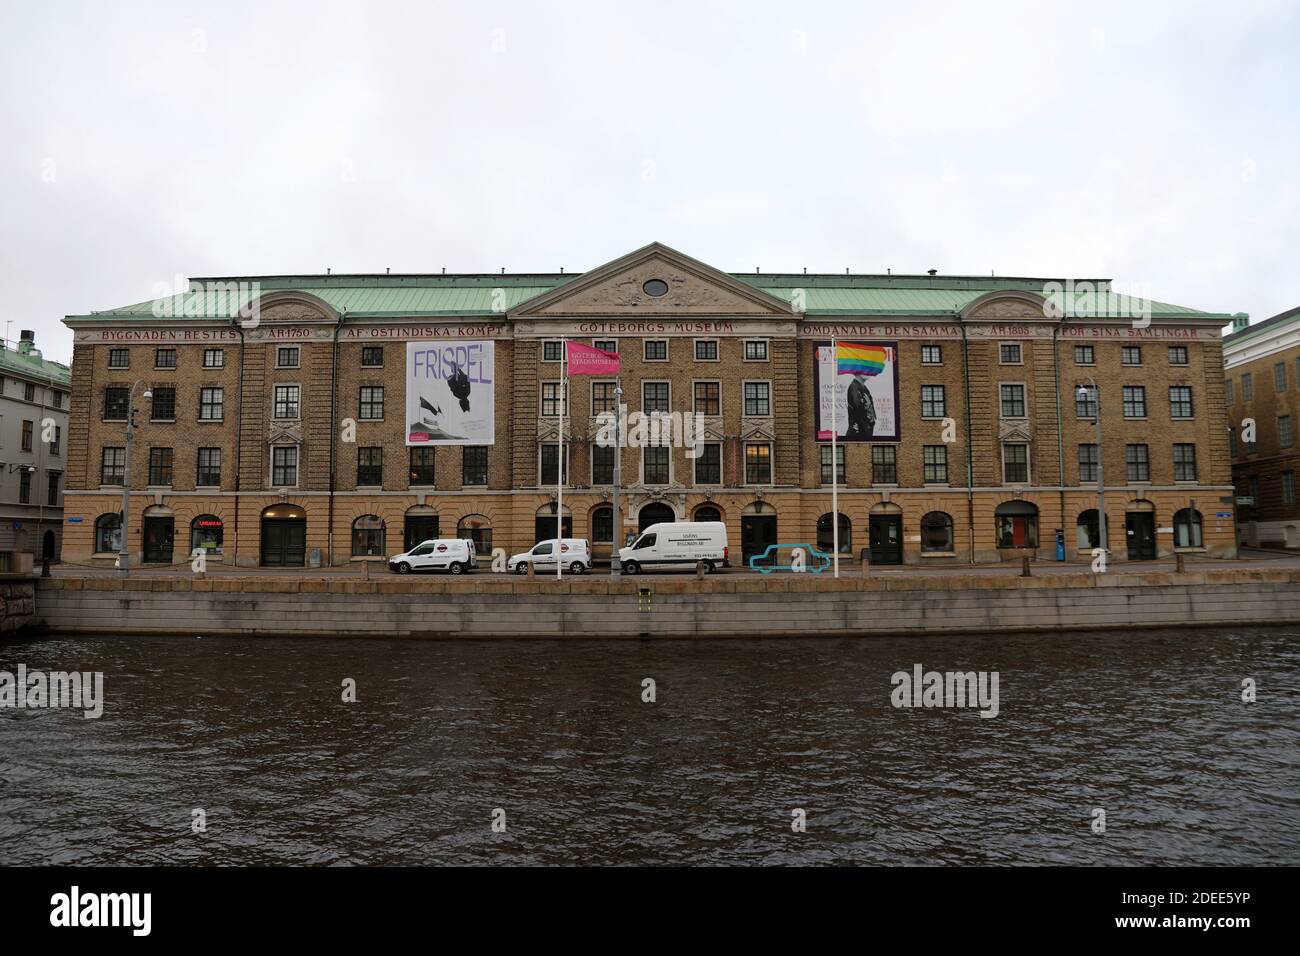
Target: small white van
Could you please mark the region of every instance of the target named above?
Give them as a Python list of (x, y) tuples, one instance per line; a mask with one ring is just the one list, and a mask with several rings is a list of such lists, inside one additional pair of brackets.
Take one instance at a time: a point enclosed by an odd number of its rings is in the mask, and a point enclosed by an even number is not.
[(423, 542), (407, 552), (391, 557), (388, 562), (391, 571), (401, 574), (427, 570), (444, 570), (454, 574), (460, 574), (477, 568), (478, 564), (473, 540), (456, 538), (452, 539), (434, 539)]
[(590, 569), (592, 558), (588, 539), (559, 539), (557, 548), (557, 539), (549, 539), (538, 542), (531, 550), (509, 557), (507, 564), (507, 571), (525, 575), (531, 564), (536, 574), (548, 570), (553, 573), (556, 568), (557, 552), (565, 572), (573, 574), (581, 574)]
[(620, 549), (619, 553), (623, 574), (635, 575), (643, 570), (668, 569), (694, 569), (698, 562), (704, 562), (706, 570), (711, 573), (717, 568), (728, 566), (728, 541), (724, 522), (673, 522), (654, 524), (646, 528), (629, 547)]

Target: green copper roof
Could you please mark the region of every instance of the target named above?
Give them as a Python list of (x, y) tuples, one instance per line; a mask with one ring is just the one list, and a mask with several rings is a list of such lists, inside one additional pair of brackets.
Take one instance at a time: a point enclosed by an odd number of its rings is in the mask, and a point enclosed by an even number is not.
[(45, 359), (37, 353), (25, 353), (5, 347), (0, 350), (0, 374), (6, 374), (30, 377), (34, 380), (70, 387), (71, 379), (69, 367), (61, 363)]
[[(336, 310), (353, 317), (490, 316), (499, 314), (579, 277), (580, 274), (382, 275), (279, 276), (191, 280), (207, 287), (206, 291), (193, 291), (83, 316), (69, 316), (69, 320), (106, 319), (138, 320), (152, 317), (231, 318), (253, 297), (252, 283), (264, 294), (275, 291), (303, 291), (318, 297)], [(802, 288), (807, 315), (953, 315), (983, 295), (996, 291), (1021, 291), (1041, 294), (1048, 279), (983, 277), (776, 274), (770, 275), (733, 274), (733, 278), (788, 302)], [(1221, 316), (1181, 306), (1154, 301), (1149, 304), (1153, 315), (1216, 318)], [(1138, 301), (1121, 295), (1116, 300), (1127, 309)], [(228, 283), (232, 292), (210, 291), (217, 283)], [(1107, 289), (1107, 280), (1090, 280)]]

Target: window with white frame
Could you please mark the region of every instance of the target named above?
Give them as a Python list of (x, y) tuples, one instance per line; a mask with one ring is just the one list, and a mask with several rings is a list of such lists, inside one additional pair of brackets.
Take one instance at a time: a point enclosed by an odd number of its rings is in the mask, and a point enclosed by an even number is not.
[(770, 417), (771, 413), (770, 396), (770, 384), (766, 382), (744, 382), (743, 387), (743, 414), (747, 417)]
[(714, 362), (719, 361), (719, 342), (715, 339), (700, 339), (695, 341), (694, 345), (695, 349), (695, 361), (701, 361)]
[(1002, 445), (1003, 459), (1003, 481), (1007, 484), (1023, 484), (1029, 482), (1029, 468), (1028, 445), (1020, 443), (1006, 443)]
[(649, 339), (644, 341), (643, 348), (643, 357), (645, 362), (664, 362), (668, 361), (668, 340), (664, 339)]
[(744, 361), (768, 361), (768, 342), (765, 340), (747, 340), (744, 344)]

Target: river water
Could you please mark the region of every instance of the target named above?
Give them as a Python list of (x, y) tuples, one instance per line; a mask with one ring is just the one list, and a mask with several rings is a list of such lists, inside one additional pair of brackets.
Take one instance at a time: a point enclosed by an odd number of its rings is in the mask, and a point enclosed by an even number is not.
[[(469, 864), (473, 863), (1300, 864), (1300, 640), (1293, 629), (1231, 629), (1067, 635), (733, 641), (434, 641), (299, 639), (41, 639), (0, 641), (0, 669), (102, 671), (106, 701), (102, 718), (85, 720), (80, 711), (0, 709), (0, 864)], [(1000, 713), (990, 720), (973, 709), (904, 709), (891, 706), (891, 675), (920, 663), (927, 670), (997, 671)], [(1240, 700), (1245, 677), (1256, 682), (1257, 702)], [(191, 832), (195, 808), (206, 814), (206, 833)], [(347, 678), (356, 681), (357, 702), (341, 701)], [(796, 808), (806, 815), (806, 833), (791, 830)], [(642, 701), (644, 679), (654, 680), (655, 702)], [(1105, 810), (1105, 833), (1093, 832), (1096, 809)], [(491, 829), (497, 809), (504, 811), (505, 832)]]

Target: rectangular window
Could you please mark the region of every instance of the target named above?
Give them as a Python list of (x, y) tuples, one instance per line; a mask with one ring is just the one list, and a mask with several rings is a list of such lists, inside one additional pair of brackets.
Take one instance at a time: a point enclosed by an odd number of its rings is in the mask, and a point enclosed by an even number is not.
[(101, 485), (124, 485), (125, 453), (125, 447), (106, 447), (102, 449), (101, 466)]
[(20, 473), (19, 504), (30, 504), (31, 494), (32, 473), (24, 469)]
[[(560, 476), (558, 471), (560, 446), (556, 444), (541, 444), (540, 449), (540, 474), (539, 481), (542, 486), (552, 486), (558, 484)], [(564, 483), (568, 484), (567, 463), (567, 446), (566, 444), (564, 459), (565, 468)]]
[(925, 445), (923, 449), (923, 479), (925, 483), (933, 484), (935, 483), (946, 484), (948, 480), (948, 458), (946, 445)]
[(298, 446), (273, 446), (272, 451), (272, 483), (274, 487), (285, 487), (296, 486), (298, 479)]
[(945, 387), (941, 385), (921, 385), (921, 418), (943, 418), (946, 414), (946, 402)]
[(1294, 443), (1294, 438), (1291, 423), (1291, 417), (1288, 415), (1278, 417), (1278, 436), (1280, 448), (1291, 448)]
[(556, 340), (543, 341), (543, 353), (542, 360), (546, 362), (558, 362), (562, 361), (564, 354), (563, 342)]
[(1121, 364), (1127, 366), (1138, 366), (1142, 365), (1141, 346), (1123, 346), (1121, 354)]
[(54, 390), (52, 393), (52, 404), (55, 409), (63, 409), (64, 393), (58, 390)]
[(409, 479), (409, 486), (433, 486), (435, 482), (435, 447), (412, 447), (409, 451), (409, 462), (410, 466)]
[(744, 361), (768, 361), (768, 342), (765, 340), (747, 340), (744, 344)]
[(616, 382), (598, 381), (592, 383), (591, 413), (596, 415), (606, 412), (617, 413)]
[(618, 344), (617, 340), (593, 340), (593, 348), (616, 355), (618, 351)]
[(1253, 377), (1252, 373), (1243, 373), (1242, 378), (1242, 400), (1247, 403), (1253, 401)]
[(1189, 364), (1188, 350), (1186, 346), (1169, 346), (1168, 351), (1169, 363), (1172, 365), (1185, 366)]
[(938, 365), (942, 364), (942, 353), (940, 345), (921, 345), (921, 363), (924, 365)]
[(382, 447), (376, 446), (358, 447), (357, 472), (357, 485), (378, 487), (383, 485)]
[(153, 387), (152, 392), (151, 409), (151, 421), (174, 421), (176, 417), (176, 391), (174, 387)]
[(643, 483), (655, 485), (669, 484), (670, 479), (670, 457), (671, 449), (667, 446), (651, 446), (643, 448)]
[(1097, 389), (1092, 386), (1081, 386), (1075, 390), (1076, 416), (1082, 419), (1095, 419), (1097, 415)]
[(24, 400), (28, 402), (35, 402), (35, 387), (34, 383), (24, 383)]
[(295, 420), (299, 418), (299, 385), (283, 385), (274, 387), (274, 406), (273, 415), (276, 420)]
[(359, 406), (358, 419), (363, 420), (376, 421), (384, 419), (384, 386), (364, 386), (359, 389)]
[(148, 484), (152, 486), (168, 486), (172, 485), (173, 459), (173, 449), (154, 447), (149, 449), (149, 461)]
[(278, 347), (277, 352), (277, 368), (299, 368), (300, 347), (294, 346), (289, 347)]
[(465, 446), (462, 450), (462, 484), (466, 486), (486, 486), (488, 482), (488, 446)]
[(224, 410), (223, 397), (223, 388), (202, 388), (200, 392), (200, 401), (199, 420), (219, 421), (223, 419)]
[[(829, 485), (833, 483), (833, 478), (831, 470), (831, 461), (832, 449), (830, 445), (822, 444), (820, 448), (821, 464), (821, 481), (823, 485)], [(842, 485), (846, 483), (845, 456), (845, 447), (841, 444), (837, 444), (834, 449), (836, 466), (834, 480)]]
[(871, 454), (872, 460), (872, 484), (897, 484), (896, 446), (890, 445), (873, 445)]
[(702, 445), (700, 454), (694, 461), (695, 485), (720, 485), (722, 481), (721, 472), (721, 445), (717, 443), (706, 443)]
[(361, 352), (361, 363), (362, 367), (382, 367), (384, 364), (384, 350), (383, 346), (363, 346)]
[(224, 350), (219, 348), (214, 348), (210, 349), (205, 349), (203, 353), (203, 367), (211, 369), (224, 367)]
[(1095, 350), (1094, 346), (1088, 345), (1076, 345), (1074, 348), (1074, 360), (1077, 365), (1095, 365)]
[(744, 415), (748, 417), (770, 417), (770, 387), (768, 382), (747, 382), (743, 384), (744, 407)]
[(1123, 417), (1128, 418), (1146, 418), (1145, 391), (1144, 386), (1122, 386)]
[(129, 367), (129, 349), (123, 348), (115, 348), (109, 350), (108, 357), (108, 367), (117, 369)]
[(1259, 480), (1258, 476), (1252, 476), (1248, 478), (1247, 488), (1248, 490), (1248, 495), (1252, 500), (1252, 507), (1258, 507), (1260, 503), (1259, 486)]
[(1006, 418), (1026, 418), (1025, 393), (1025, 386), (1021, 384), (1002, 384), (1001, 389), (1001, 417)]
[(53, 438), (50, 444), (50, 456), (57, 457), (61, 455), (61, 426), (56, 425), (54, 428)]
[(1282, 497), (1284, 505), (1295, 505), (1296, 501), (1295, 492), (1295, 475), (1293, 471), (1284, 471), (1281, 473), (1282, 493)]
[(48, 473), (47, 499), (46, 503), (48, 507), (58, 507), (59, 501), (61, 472), (52, 471)]
[(1288, 386), (1287, 366), (1285, 362), (1280, 362), (1275, 364), (1273, 369), (1275, 390), (1277, 392), (1282, 392), (1286, 390)]
[(1173, 386), (1169, 388), (1171, 412), (1171, 416), (1176, 419), (1189, 419), (1193, 417), (1192, 389), (1187, 386)]
[(21, 430), (21, 450), (27, 452), (33, 451), (34, 441), (34, 421), (30, 420), (23, 420)]
[(177, 353), (175, 348), (157, 348), (155, 354), (155, 368), (160, 369), (174, 369), (177, 365)]
[(764, 443), (748, 443), (745, 447), (745, 471), (747, 484), (770, 484), (772, 479), (771, 460), (771, 445)]
[(695, 357), (697, 361), (719, 361), (718, 340), (695, 340)]
[(107, 387), (104, 393), (104, 401), (103, 420), (108, 421), (126, 421), (128, 414), (129, 397), (130, 391), (127, 387)]
[(217, 447), (202, 447), (197, 450), (196, 487), (219, 487), (221, 483), (221, 449)]
[(665, 338), (658, 340), (646, 340), (644, 343), (644, 360), (648, 362), (666, 362), (668, 359), (668, 342)]
[(670, 409), (670, 387), (668, 382), (643, 382), (643, 412), (648, 414), (653, 413), (667, 413)]
[(1094, 444), (1079, 444), (1078, 449), (1079, 475), (1079, 482), (1097, 482), (1098, 470), (1098, 446)]
[(1238, 440), (1235, 428), (1229, 427), (1228, 432), (1230, 451), (1230, 457), (1236, 457), (1238, 454)]
[(593, 444), (591, 448), (592, 484), (596, 486), (607, 485), (612, 485), (614, 478), (615, 450), (612, 446), (605, 446)]
[(1230, 379), (1225, 381), (1225, 403), (1229, 406), (1235, 405), (1235, 398), (1234, 381)]
[(1003, 459), (1004, 483), (1027, 483), (1029, 479), (1028, 445), (1023, 444), (1003, 444)]
[(563, 383), (558, 381), (543, 381), (541, 385), (541, 402), (540, 415), (545, 418), (557, 418), (561, 416), (561, 395)]
[(1149, 481), (1150, 477), (1148, 445), (1144, 444), (1128, 444), (1126, 450), (1127, 480), (1132, 481)]
[(715, 381), (696, 381), (694, 385), (694, 409), (695, 413), (707, 416), (720, 416), (720, 383)]
[(1001, 364), (1022, 364), (1021, 344), (1017, 343), (1004, 343), (1000, 345), (1000, 360)]
[(1197, 476), (1195, 445), (1190, 443), (1177, 443), (1173, 445), (1174, 477), (1176, 481), (1195, 481)]

